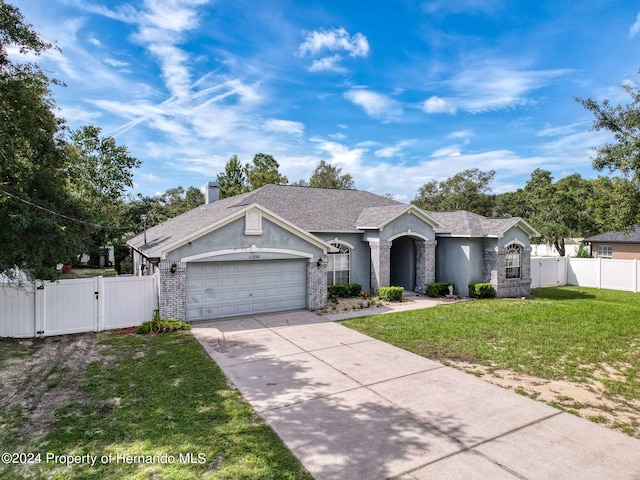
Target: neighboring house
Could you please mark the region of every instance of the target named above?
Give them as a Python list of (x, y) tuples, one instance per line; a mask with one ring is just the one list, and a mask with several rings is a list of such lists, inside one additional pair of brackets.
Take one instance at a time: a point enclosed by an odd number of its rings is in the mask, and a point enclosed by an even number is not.
[(366, 292), (375, 291), (381, 286), (396, 285), (422, 293), (426, 285), (437, 280), (454, 282), (456, 294), (468, 295), (468, 282), (491, 281), (498, 296), (528, 296), (531, 282), (529, 272), (530, 238), (539, 234), (520, 218), (491, 219), (465, 212), (433, 213), (364, 191), (269, 185), (245, 194), (217, 200), (217, 184), (210, 182), (206, 204), (151, 228), (128, 241), (134, 252), (134, 268), (138, 274), (160, 270), (160, 315), (192, 321), (304, 308), (314, 310), (326, 306), (327, 284), (359, 283)]
[(591, 256), (596, 258), (613, 259), (640, 259), (640, 225), (635, 225), (628, 235), (623, 232), (619, 231), (608, 232), (590, 237), (583, 240), (586, 245), (590, 245), (591, 249)]

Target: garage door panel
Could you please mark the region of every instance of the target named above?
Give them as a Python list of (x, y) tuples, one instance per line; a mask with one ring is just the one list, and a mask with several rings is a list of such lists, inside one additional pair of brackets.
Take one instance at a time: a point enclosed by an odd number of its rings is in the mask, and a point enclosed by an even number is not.
[(200, 289), (204, 287), (204, 280), (202, 279), (189, 279), (187, 282), (187, 286), (188, 290), (196, 289)]
[(200, 320), (272, 312), (302, 308), (306, 308), (306, 260), (268, 260), (264, 261), (194, 263), (187, 266), (187, 320)]
[(221, 278), (218, 279), (219, 283), (219, 287), (235, 287), (236, 285), (236, 277), (234, 276), (227, 276), (227, 274), (223, 274), (221, 275), (226, 275)]
[(203, 303), (203, 295), (201, 294), (189, 294), (187, 300), (190, 305), (196, 306)]
[(234, 265), (235, 273), (238, 274), (251, 274), (254, 267), (253, 268), (250, 262), (244, 262), (242, 263), (236, 263), (232, 265)]

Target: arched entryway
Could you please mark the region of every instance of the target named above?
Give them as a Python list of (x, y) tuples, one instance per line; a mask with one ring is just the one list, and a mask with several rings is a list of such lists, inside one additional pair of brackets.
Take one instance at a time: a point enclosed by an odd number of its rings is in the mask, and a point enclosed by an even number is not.
[(410, 236), (401, 236), (392, 241), (390, 253), (390, 282), (392, 286), (401, 286), (410, 291), (416, 290), (416, 258), (417, 254), (416, 241), (421, 239)]

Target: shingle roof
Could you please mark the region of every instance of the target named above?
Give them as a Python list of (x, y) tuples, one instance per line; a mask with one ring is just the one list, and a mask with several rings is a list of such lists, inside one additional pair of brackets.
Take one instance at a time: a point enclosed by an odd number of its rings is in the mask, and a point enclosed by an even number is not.
[(524, 227), (530, 230), (535, 237), (539, 234), (519, 217), (501, 218), (489, 218), (466, 211), (461, 210), (459, 211), (435, 212), (426, 212), (432, 217), (439, 222), (442, 226), (441, 228), (436, 228), (436, 234), (456, 236), (473, 237), (499, 236), (514, 226), (519, 224)]
[(293, 224), (309, 232), (330, 231), (357, 231), (356, 227), (357, 219), (366, 207), (382, 207), (407, 208), (405, 204), (364, 191), (356, 190), (343, 190), (273, 185), (267, 185), (254, 191), (220, 200), (199, 207), (148, 229), (146, 246), (142, 234), (133, 237), (128, 243), (149, 257), (159, 257), (162, 249), (243, 209), (252, 204), (257, 204), (283, 218)]
[[(254, 191), (220, 200), (199, 207), (148, 229), (146, 233), (147, 241), (145, 245), (143, 233), (129, 239), (129, 244), (149, 257), (159, 257), (164, 249), (244, 209), (255, 203), (307, 232), (356, 232), (359, 228), (380, 226), (410, 207), (400, 202), (365, 191), (355, 190), (343, 190), (274, 185), (267, 185)], [(483, 236), (499, 234), (522, 220), (518, 218), (500, 219), (490, 219), (464, 211), (450, 212), (423, 212), (441, 225), (436, 227), (436, 233), (466, 236)]]
[(355, 223), (356, 227), (365, 228), (378, 227), (387, 220), (400, 214), (409, 207), (404, 204), (396, 204), (398, 205), (393, 205), (373, 207), (367, 207), (362, 210)]
[(640, 225), (635, 225), (628, 235), (621, 231), (616, 231), (608, 232), (590, 237), (583, 240), (583, 242), (593, 242), (600, 243), (604, 242), (611, 243), (640, 243)]

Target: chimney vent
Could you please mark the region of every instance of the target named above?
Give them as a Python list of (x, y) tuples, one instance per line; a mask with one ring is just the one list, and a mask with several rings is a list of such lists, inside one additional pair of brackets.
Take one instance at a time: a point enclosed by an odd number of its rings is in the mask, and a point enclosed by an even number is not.
[(211, 181), (207, 184), (205, 188), (205, 205), (219, 200), (219, 183)]

